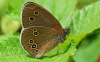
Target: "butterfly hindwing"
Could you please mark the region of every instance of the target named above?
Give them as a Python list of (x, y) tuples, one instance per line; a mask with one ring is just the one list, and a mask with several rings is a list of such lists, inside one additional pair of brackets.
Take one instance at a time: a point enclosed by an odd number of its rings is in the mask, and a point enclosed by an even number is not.
[(30, 27), (28, 28), (27, 28), (22, 31), (21, 38), (21, 42), (25, 50), (30, 54), (36, 57), (38, 57), (49, 51), (59, 44), (61, 41), (60, 37), (61, 39), (60, 35), (61, 36), (58, 31), (52, 28), (46, 27)]

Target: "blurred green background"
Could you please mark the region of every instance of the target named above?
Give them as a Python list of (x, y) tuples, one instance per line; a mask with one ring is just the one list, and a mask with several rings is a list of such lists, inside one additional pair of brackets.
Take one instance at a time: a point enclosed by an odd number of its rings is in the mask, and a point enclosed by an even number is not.
[[(0, 0), (0, 62), (99, 62), (100, 60), (99, 55), (100, 57), (100, 1), (98, 0), (23, 0), (17, 1), (19, 0)], [(28, 1), (31, 1), (36, 3), (44, 7), (45, 8), (58, 19), (58, 20), (64, 29), (66, 28), (70, 28), (71, 32), (70, 34), (64, 42), (65, 43), (60, 44), (60, 56), (57, 55), (57, 48), (55, 48), (48, 53), (44, 55), (39, 59), (36, 59), (28, 54), (22, 47), (20, 43), (20, 34), (22, 29), (21, 20), (21, 13), (23, 4)]]

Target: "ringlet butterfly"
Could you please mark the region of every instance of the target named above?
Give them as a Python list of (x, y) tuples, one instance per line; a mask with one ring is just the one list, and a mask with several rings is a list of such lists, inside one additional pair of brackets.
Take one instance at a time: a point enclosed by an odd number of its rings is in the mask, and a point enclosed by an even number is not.
[(65, 31), (55, 17), (44, 8), (37, 4), (33, 2), (26, 2), (23, 7), (22, 10), (22, 24), (23, 28), (21, 34), (21, 43), (23, 47), (28, 53), (36, 58), (39, 58), (44, 54), (48, 52), (58, 45), (60, 43), (64, 41), (66, 37), (67, 33), (68, 35), (70, 31), (69, 29), (65, 29)]

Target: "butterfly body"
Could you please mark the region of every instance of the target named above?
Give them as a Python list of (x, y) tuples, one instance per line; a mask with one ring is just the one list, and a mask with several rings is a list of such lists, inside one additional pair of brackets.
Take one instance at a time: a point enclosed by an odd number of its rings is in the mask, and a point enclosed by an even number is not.
[(21, 35), (21, 43), (25, 50), (31, 55), (36, 57), (37, 58), (41, 57), (42, 55), (48, 52), (59, 44), (59, 43), (64, 41), (65, 39), (65, 32), (62, 28), (60, 24), (55, 17), (51, 15), (48, 11), (39, 5), (33, 2), (29, 2), (25, 3), (25, 4), (23, 8), (22, 15), (22, 23), (23, 29)]

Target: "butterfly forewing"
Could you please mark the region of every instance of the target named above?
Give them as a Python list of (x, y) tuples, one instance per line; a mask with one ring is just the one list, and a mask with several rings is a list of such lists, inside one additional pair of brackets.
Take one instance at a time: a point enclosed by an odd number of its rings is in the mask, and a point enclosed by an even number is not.
[(58, 30), (62, 30), (63, 31), (61, 26), (57, 20), (54, 16), (53, 17), (51, 13), (50, 13), (45, 9), (39, 5), (35, 3), (31, 2), (27, 2), (27, 4), (26, 2), (22, 10), (22, 23), (24, 28), (26, 28), (32, 26), (41, 26), (50, 27), (54, 28)]

